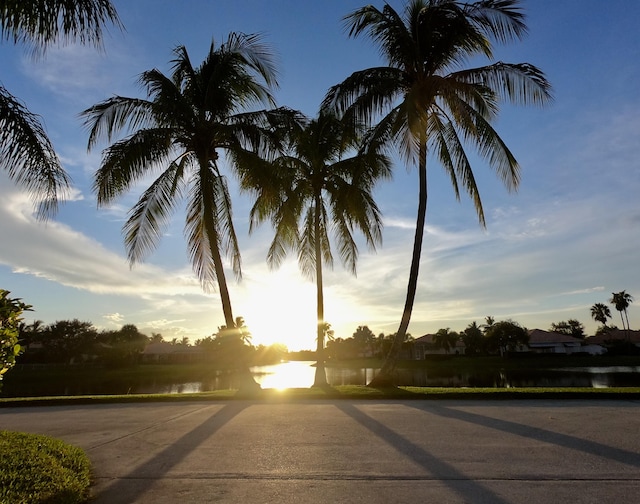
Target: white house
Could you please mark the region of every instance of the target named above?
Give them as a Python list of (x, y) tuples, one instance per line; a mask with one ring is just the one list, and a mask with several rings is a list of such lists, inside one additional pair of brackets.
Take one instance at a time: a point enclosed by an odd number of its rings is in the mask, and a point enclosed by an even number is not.
[(601, 345), (585, 345), (583, 340), (568, 335), (536, 329), (528, 330), (529, 336), (529, 340), (528, 347), (529, 351), (536, 353), (570, 354), (575, 353), (588, 353), (592, 355), (597, 355), (607, 352)]

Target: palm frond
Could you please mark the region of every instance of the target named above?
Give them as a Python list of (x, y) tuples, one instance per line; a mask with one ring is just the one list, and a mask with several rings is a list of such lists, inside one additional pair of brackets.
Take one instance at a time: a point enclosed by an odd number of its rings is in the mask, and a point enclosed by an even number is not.
[(5, 170), (10, 179), (26, 189), (34, 200), (39, 201), (36, 216), (40, 219), (45, 220), (56, 213), (59, 200), (66, 196), (70, 185), (70, 179), (62, 167), (53, 146), (47, 136), (38, 116), (34, 115), (18, 100), (9, 93), (4, 87), (0, 86), (0, 169)]
[(151, 252), (155, 249), (177, 204), (181, 199), (185, 185), (184, 176), (190, 162), (188, 156), (184, 156), (177, 162), (172, 162), (169, 166), (152, 184), (142, 195), (129, 213), (129, 217), (123, 228), (127, 253), (130, 264), (141, 261)]
[(516, 39), (521, 39), (527, 34), (527, 28), (525, 22), (525, 17), (519, 5), (519, 0), (484, 0), (464, 5), (464, 11), (480, 30), (500, 42), (507, 42)]
[(487, 66), (460, 71), (452, 75), (456, 79), (466, 82), (479, 84), (486, 86), (502, 98), (513, 103), (527, 105), (543, 105), (553, 101), (550, 84), (542, 71), (533, 65), (526, 63), (513, 64), (498, 62)]
[(132, 131), (153, 124), (153, 106), (148, 100), (115, 96), (91, 107), (82, 112), (80, 116), (83, 120), (83, 125), (89, 132), (88, 149), (91, 150), (99, 140), (103, 139), (110, 143), (112, 139), (123, 130), (128, 129)]
[(101, 47), (104, 26), (108, 21), (122, 30), (122, 25), (115, 9), (109, 0), (49, 0), (45, 1), (3, 1), (0, 5), (0, 39), (30, 45), (32, 52), (36, 56), (45, 52), (47, 46), (57, 43), (67, 43), (72, 41)]
[(172, 152), (172, 131), (165, 129), (144, 129), (138, 131), (130, 137), (112, 145), (104, 150), (101, 166), (95, 173), (93, 188), (97, 195), (97, 201), (99, 206), (110, 203), (113, 199), (129, 189), (132, 183), (138, 180), (150, 171), (167, 160)]

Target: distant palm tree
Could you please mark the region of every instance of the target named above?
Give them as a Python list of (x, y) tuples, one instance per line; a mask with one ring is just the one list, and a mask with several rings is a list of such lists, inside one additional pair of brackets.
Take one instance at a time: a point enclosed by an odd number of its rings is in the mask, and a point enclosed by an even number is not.
[(447, 355), (451, 349), (454, 348), (461, 335), (456, 332), (452, 331), (448, 328), (444, 328), (438, 330), (434, 336), (433, 340), (436, 347), (444, 350)]
[[(617, 293), (612, 293), (612, 297), (609, 302), (613, 304), (620, 313), (623, 326), (624, 331), (625, 330), (628, 340), (630, 339), (630, 335), (629, 331), (630, 329), (628, 316), (627, 309), (633, 301), (633, 297), (628, 293), (624, 290)], [(626, 326), (625, 323), (625, 317), (626, 319)]]
[(354, 229), (359, 229), (372, 250), (381, 240), (381, 215), (372, 195), (374, 185), (378, 179), (389, 176), (389, 161), (378, 138), (364, 138), (366, 132), (361, 124), (342, 121), (329, 111), (323, 109), (315, 120), (300, 119), (290, 132), (290, 150), (276, 159), (269, 169), (247, 172), (242, 181), (243, 187), (255, 193), (256, 199), (251, 212), (251, 229), (267, 219), (271, 220), (275, 233), (267, 255), (268, 265), (278, 268), (290, 250), (296, 253), (302, 274), (316, 282), (317, 306), (317, 362), (314, 386), (323, 386), (327, 384), (324, 362), (325, 321), (324, 316), (323, 263), (332, 266), (333, 258), (330, 241), (330, 230), (333, 229), (341, 260), (354, 275), (359, 251), (353, 236)]
[(606, 329), (608, 319), (611, 318), (611, 312), (609, 308), (606, 304), (602, 303), (595, 303), (591, 308), (591, 315), (594, 320), (603, 324)]
[(478, 68), (461, 69), (466, 62), (478, 56), (492, 57), (492, 40), (504, 42), (522, 37), (526, 31), (523, 16), (518, 7), (518, 0), (485, 0), (467, 3), (456, 0), (409, 0), (402, 17), (387, 3), (381, 10), (371, 5), (358, 9), (345, 18), (350, 37), (367, 33), (379, 48), (388, 65), (356, 72), (329, 91), (324, 103), (355, 118), (373, 120), (385, 114), (378, 126), (397, 141), (406, 160), (417, 162), (419, 179), (418, 211), (406, 301), (394, 344), (373, 384), (382, 386), (394, 384), (392, 374), (409, 325), (416, 293), (427, 205), (427, 158), (429, 153), (436, 156), (449, 176), (458, 198), (461, 184), (473, 200), (481, 225), (485, 224), (484, 212), (471, 164), (464, 147), (465, 143), (473, 144), (509, 190), (517, 188), (520, 177), (517, 161), (492, 126), (502, 99), (525, 104), (543, 104), (550, 99), (549, 84), (540, 70), (529, 64), (511, 64), (500, 62)]
[(114, 143), (104, 151), (101, 166), (95, 175), (94, 187), (100, 206), (107, 205), (139, 181), (160, 170), (160, 174), (133, 207), (123, 228), (128, 257), (132, 264), (141, 260), (158, 244), (171, 213), (184, 197), (188, 200), (185, 229), (192, 266), (206, 292), (217, 282), (227, 329), (236, 326), (225, 276), (223, 256), (228, 256), (237, 279), (241, 278), (241, 259), (232, 219), (231, 200), (225, 176), (221, 170), (220, 155), (223, 151), (232, 168), (248, 170), (256, 166), (261, 156), (266, 156), (273, 143), (273, 123), (282, 111), (246, 111), (256, 104), (275, 105), (271, 89), (277, 85), (275, 69), (270, 51), (263, 45), (259, 36), (231, 33), (225, 42), (216, 47), (214, 41), (201, 65), (194, 68), (184, 45), (174, 49), (173, 72), (169, 77), (154, 69), (141, 74), (140, 81), (147, 91), (148, 99), (116, 96), (87, 109), (82, 114), (89, 129), (89, 149), (93, 148), (100, 137), (111, 142), (116, 134), (125, 128), (131, 135)]
[[(63, 168), (38, 116), (30, 112), (22, 102), (8, 91), (4, 86), (0, 85), (0, 166), (16, 184), (25, 188), (33, 200), (39, 202), (36, 215), (40, 219), (46, 219), (56, 213), (59, 200), (64, 198), (69, 188), (70, 180)], [(75, 41), (100, 46), (102, 38), (102, 27), (107, 21), (121, 27), (115, 8), (108, 0), (46, 0), (32, 1), (5, 1), (0, 4), (0, 39), (29, 45), (34, 55), (44, 54), (47, 47), (57, 42)]]

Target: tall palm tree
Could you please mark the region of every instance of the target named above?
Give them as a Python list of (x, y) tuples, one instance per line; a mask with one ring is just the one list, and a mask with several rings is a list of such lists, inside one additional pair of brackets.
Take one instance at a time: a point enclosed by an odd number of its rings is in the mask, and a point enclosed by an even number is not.
[(462, 186), (472, 199), (481, 225), (485, 225), (484, 212), (474, 174), (464, 146), (473, 145), (510, 191), (516, 189), (520, 179), (519, 165), (491, 124), (503, 99), (518, 103), (542, 104), (550, 100), (550, 86), (540, 70), (529, 64), (512, 64), (499, 62), (477, 68), (463, 69), (465, 63), (478, 55), (492, 58), (492, 41), (505, 42), (522, 37), (526, 31), (523, 15), (518, 8), (518, 0), (484, 0), (468, 3), (452, 0), (409, 0), (402, 16), (387, 4), (380, 10), (373, 6), (362, 7), (344, 18), (350, 36), (368, 35), (378, 47), (387, 65), (355, 72), (340, 84), (330, 89), (324, 103), (360, 120), (372, 120), (382, 116), (379, 126), (393, 137), (407, 161), (417, 163), (419, 184), (417, 221), (405, 306), (392, 348), (373, 385), (393, 385), (393, 371), (408, 328), (415, 298), (427, 207), (427, 158), (434, 155), (449, 176), (457, 198)]
[[(612, 293), (612, 297), (610, 301), (620, 313), (623, 327), (629, 340), (630, 336), (629, 331), (630, 329), (627, 309), (633, 301), (633, 297), (624, 290), (617, 293)], [(626, 325), (625, 322), (625, 317), (626, 319)]]
[[(45, 219), (55, 214), (59, 200), (64, 198), (69, 188), (70, 180), (63, 168), (52, 144), (47, 136), (40, 118), (28, 110), (24, 104), (0, 84), (0, 169), (5, 171), (10, 179), (27, 190), (33, 200), (39, 202), (36, 215), (40, 219)], [(108, 22), (121, 26), (115, 9), (109, 0), (72, 0), (10, 1), (0, 1), (0, 40), (29, 45), (34, 56), (44, 54), (47, 47), (58, 42), (76, 41), (100, 47), (102, 38), (102, 26)]]
[(591, 308), (591, 315), (594, 320), (603, 324), (606, 329), (608, 319), (611, 318), (611, 312), (609, 308), (606, 304), (602, 303), (595, 303)]
[(279, 111), (246, 111), (254, 105), (274, 105), (272, 90), (277, 84), (272, 55), (259, 36), (233, 33), (217, 47), (213, 41), (204, 60), (198, 67), (193, 67), (185, 46), (178, 46), (174, 51), (172, 74), (167, 76), (155, 69), (141, 73), (140, 82), (147, 92), (148, 99), (116, 96), (93, 106), (82, 113), (89, 130), (89, 150), (103, 137), (110, 143), (119, 132), (126, 130), (130, 135), (115, 142), (104, 151), (101, 165), (95, 175), (94, 185), (99, 206), (107, 205), (141, 179), (159, 171), (159, 175), (131, 210), (123, 228), (128, 257), (131, 264), (143, 259), (157, 244), (172, 212), (183, 197), (187, 200), (185, 231), (192, 266), (206, 292), (217, 283), (227, 328), (235, 328), (235, 322), (225, 275), (223, 256), (228, 256), (237, 279), (241, 278), (241, 259), (232, 219), (231, 201), (225, 176), (221, 170), (220, 153), (224, 152), (232, 168), (249, 169), (262, 155), (267, 156), (275, 139), (270, 122), (277, 120)]
[(374, 185), (378, 179), (390, 176), (390, 163), (380, 138), (374, 137), (364, 138), (365, 131), (361, 123), (352, 124), (339, 120), (333, 113), (322, 109), (317, 118), (312, 120), (300, 118), (290, 132), (291, 143), (288, 152), (277, 158), (267, 170), (248, 172), (242, 181), (243, 187), (257, 195), (251, 213), (251, 229), (269, 218), (276, 232), (268, 251), (267, 262), (271, 267), (278, 268), (290, 250), (297, 253), (302, 275), (316, 282), (317, 314), (317, 363), (314, 386), (323, 386), (327, 384), (324, 366), (324, 342), (328, 325), (324, 318), (323, 263), (331, 267), (333, 262), (329, 231), (333, 229), (340, 257), (344, 265), (355, 275), (359, 248), (353, 236), (354, 229), (359, 229), (371, 249), (381, 242), (381, 215), (372, 195)]

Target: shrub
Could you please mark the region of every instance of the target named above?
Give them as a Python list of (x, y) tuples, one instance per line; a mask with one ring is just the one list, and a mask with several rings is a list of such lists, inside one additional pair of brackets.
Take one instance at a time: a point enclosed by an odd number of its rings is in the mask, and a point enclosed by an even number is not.
[(0, 503), (23, 504), (45, 503), (50, 504), (76, 504), (87, 502), (90, 483), (90, 461), (81, 449), (69, 445), (61, 441), (47, 436), (5, 431), (0, 432)]

